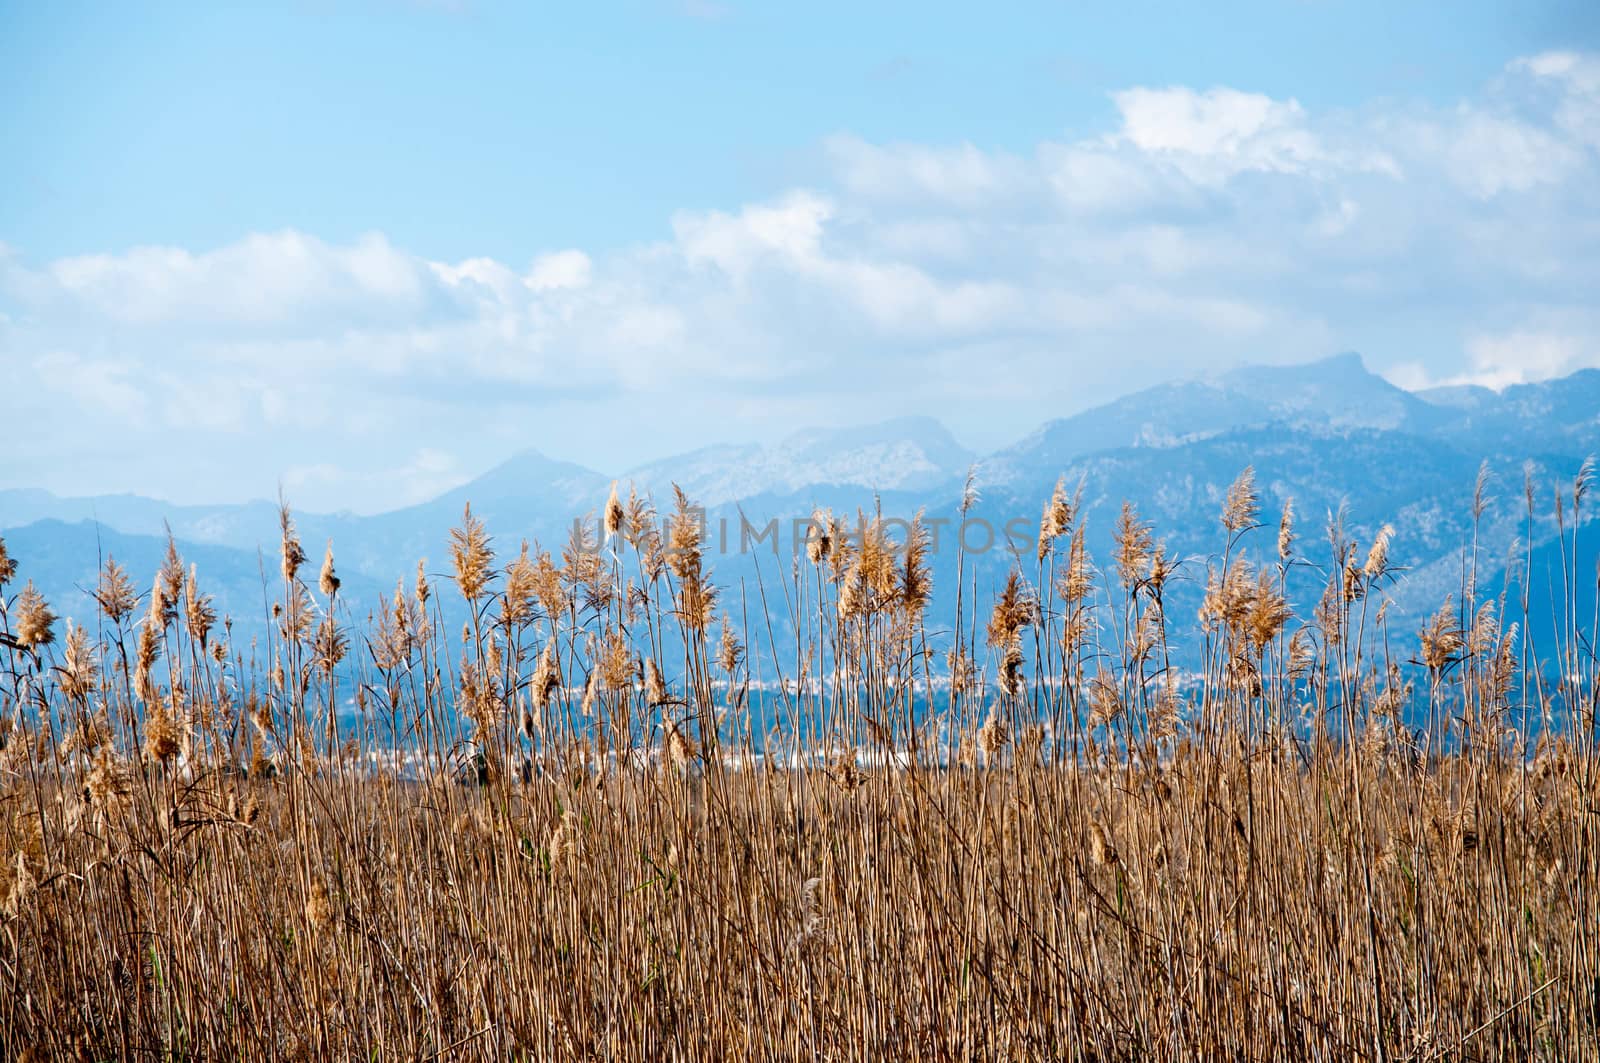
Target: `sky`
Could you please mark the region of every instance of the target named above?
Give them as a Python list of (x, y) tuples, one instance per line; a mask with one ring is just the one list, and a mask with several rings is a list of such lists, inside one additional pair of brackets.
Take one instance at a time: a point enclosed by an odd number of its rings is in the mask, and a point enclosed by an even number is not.
[(1600, 362), (1600, 6), (1585, 0), (1289, 0), (1225, 3), (755, 4), (722, 0), (582, 4), (299, 0), (257, 5), (0, 2), (0, 427), (7, 439), (0, 484), (73, 494), (135, 492), (187, 503), (288, 495), (302, 509), (374, 511), (425, 499), (527, 448), (612, 473), (692, 447), (913, 414), (937, 416), (975, 450), (1002, 447), (1040, 424), (1161, 380), (1353, 351), (1401, 387), (1541, 380)]

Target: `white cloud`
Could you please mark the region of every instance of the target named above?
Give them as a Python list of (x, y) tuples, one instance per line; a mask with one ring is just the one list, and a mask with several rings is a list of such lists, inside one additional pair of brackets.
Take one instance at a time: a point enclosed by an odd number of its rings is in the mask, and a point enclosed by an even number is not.
[(1512, 69), (1553, 83), (1560, 97), (1555, 110), (1555, 123), (1571, 138), (1592, 148), (1600, 148), (1600, 57), (1572, 52), (1547, 52), (1513, 63)]
[(1206, 179), (1221, 179), (1243, 170), (1303, 172), (1322, 158), (1324, 153), (1315, 136), (1307, 129), (1305, 112), (1296, 100), (1279, 101), (1263, 95), (1221, 88), (1200, 92), (1181, 87), (1164, 89), (1135, 88), (1113, 94), (1124, 124), (1120, 135), (1144, 152), (1173, 155)]
[(1521, 331), (1498, 335), (1476, 335), (1468, 340), (1467, 349), (1472, 365), (1471, 371), (1458, 377), (1454, 382), (1479, 384), (1499, 390), (1511, 385), (1548, 379), (1566, 374), (1591, 363), (1600, 353), (1577, 336)]
[(1440, 386), (1478, 386), (1500, 391), (1510, 386), (1554, 379), (1584, 368), (1600, 365), (1600, 328), (1585, 332), (1557, 331), (1528, 328), (1496, 333), (1480, 332), (1468, 336), (1464, 344), (1465, 364), (1454, 371), (1437, 374), (1421, 363), (1405, 362), (1394, 366), (1386, 375), (1395, 385), (1415, 390)]
[(1062, 204), (1072, 209), (1091, 214), (1124, 213), (1162, 203), (1170, 206), (1193, 200), (1188, 191), (1138, 153), (1118, 151), (1114, 145), (1100, 144), (1046, 145), (1041, 152), (1048, 181)]
[(113, 483), (142, 483), (139, 450), (181, 433), (200, 442), (170, 462), (173, 491), (198, 482), (213, 459), (258, 495), (292, 469), (308, 505), (369, 507), (408, 498), (530, 444), (612, 468), (683, 446), (902, 412), (938, 413), (980, 445), (1003, 443), (1034, 423), (1167, 376), (1255, 360), (1297, 360), (1355, 346), (1398, 381), (1513, 383), (1600, 362), (1600, 325), (1584, 309), (1600, 286), (1600, 62), (1590, 55), (1550, 53), (1517, 61), (1477, 96), (1447, 108), (1393, 100), (1336, 112), (1229, 88), (1132, 88), (1114, 95), (1115, 124), (1015, 150), (832, 137), (819, 145), (812, 182), (749, 203), (677, 212), (665, 239), (610, 251), (551, 249), (518, 266), (483, 256), (436, 262), (375, 233), (343, 245), (294, 231), (253, 234), (212, 250), (154, 246), (34, 264), (0, 244), (0, 359), (25, 402), (12, 418), (20, 432), (55, 430), (62, 414), (106, 424), (98, 439), (59, 442), (23, 456), (29, 477), (47, 479), (99, 463)]
[(918, 200), (972, 207), (1010, 200), (1037, 179), (1025, 161), (1005, 154), (984, 151), (969, 143), (948, 147), (902, 143), (878, 146), (851, 135), (837, 135), (824, 142), (825, 153), (838, 179), (851, 194), (866, 200), (893, 200), (902, 203), (908, 195)]
[(555, 290), (583, 288), (589, 284), (592, 272), (592, 263), (588, 255), (579, 250), (571, 249), (541, 256), (535, 260), (526, 281), (529, 288), (537, 292)]
[(834, 212), (829, 200), (808, 192), (794, 192), (775, 204), (747, 205), (736, 216), (719, 211), (681, 212), (673, 218), (673, 230), (684, 257), (690, 265), (712, 265), (734, 279), (741, 279), (762, 261), (775, 259), (801, 265), (817, 260), (823, 227)]
[(54, 351), (36, 358), (31, 367), (34, 380), (56, 401), (65, 403), (67, 408), (92, 417), (106, 419), (119, 427), (127, 425), (143, 426), (149, 419), (149, 399), (134, 380), (128, 366), (109, 361), (86, 359), (70, 352)]
[(1488, 198), (1503, 192), (1522, 192), (1539, 185), (1563, 182), (1584, 161), (1580, 150), (1553, 133), (1516, 120), (1479, 112), (1463, 111), (1458, 127), (1443, 134), (1441, 146), (1454, 179), (1475, 197)]
[(376, 483), (382, 486), (397, 505), (414, 504), (429, 500), (469, 480), (472, 476), (453, 455), (430, 448), (422, 448), (413, 453), (408, 460), (397, 466), (368, 471), (355, 470), (332, 462), (320, 462), (288, 468), (281, 476), (281, 483), (287, 495), (293, 500), (359, 491)]
[(288, 231), (270, 234), (253, 234), (236, 243), (201, 255), (170, 247), (139, 247), (121, 255), (100, 254), (63, 258), (49, 265), (46, 275), (58, 297), (71, 309), (95, 313), (124, 324), (231, 323), (252, 327), (325, 321), (329, 315), (353, 314), (365, 318), (406, 317), (417, 313), (428, 296), (429, 280), (422, 263), (391, 246), (382, 234), (371, 234), (346, 247), (333, 247), (307, 234)]

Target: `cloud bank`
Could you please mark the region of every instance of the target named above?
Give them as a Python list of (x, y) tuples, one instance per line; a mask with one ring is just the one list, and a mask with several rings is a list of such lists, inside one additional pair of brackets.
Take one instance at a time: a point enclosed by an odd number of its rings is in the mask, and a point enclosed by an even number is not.
[(181, 498), (262, 496), (281, 480), (312, 507), (374, 509), (423, 497), (526, 445), (611, 470), (692, 445), (911, 413), (940, 415), (975, 446), (999, 445), (1033, 425), (1160, 379), (1258, 361), (1300, 361), (1351, 347), (1404, 386), (1473, 383), (1499, 387), (1600, 362), (1600, 86), (1600, 56), (1561, 52), (1517, 59), (1476, 96), (1447, 109), (1391, 100), (1330, 113), (1229, 87), (1135, 87), (1112, 94), (1116, 119), (1107, 129), (1043, 140), (1023, 154), (964, 144), (879, 143), (840, 133), (814, 148), (813, 181), (730, 209), (684, 209), (671, 218), (670, 237), (613, 251), (549, 248), (523, 262), (433, 261), (375, 232), (343, 246), (294, 230), (249, 234), (220, 248), (145, 247), (34, 263), (23, 248), (0, 248), (0, 357), (8, 376), (10, 434), (20, 453), (0, 482), (85, 491), (125, 487)]

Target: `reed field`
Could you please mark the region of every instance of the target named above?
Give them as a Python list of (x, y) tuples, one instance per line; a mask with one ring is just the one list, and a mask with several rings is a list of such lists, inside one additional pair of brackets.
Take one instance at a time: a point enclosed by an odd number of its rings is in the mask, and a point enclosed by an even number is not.
[[(467, 1059), (1383, 1060), (1600, 1058), (1600, 795), (1594, 619), (1573, 605), (1596, 575), (1577, 560), (1576, 535), (1591, 506), (1589, 465), (1571, 482), (1514, 500), (1564, 551), (1548, 645), (1529, 636), (1527, 567), (1479, 586), (1480, 543), (1463, 543), (1461, 583), (1423, 626), (1390, 622), (1390, 530), (1357, 541), (1343, 523), (1263, 510), (1249, 469), (1228, 490), (1209, 557), (1172, 558), (1132, 507), (1123, 507), (1110, 556), (1091, 558), (1077, 499), (1059, 486), (1001, 587), (979, 588), (964, 557), (953, 612), (932, 616), (927, 527), (819, 513), (802, 552), (754, 586), (719, 587), (691, 500), (610, 496), (591, 527), (554, 552), (492, 539), (473, 514), (382, 602), (343, 600), (333, 545), (301, 544), (285, 505), (280, 556), (266, 577), (267, 633), (243, 645), (174, 546), (160, 572), (132, 574), (104, 559), (94, 624), (62, 622), (29, 582), (27, 558), (0, 554), (0, 1056), (12, 1059)], [(1167, 609), (1178, 571), (1206, 588), (1202, 609)], [(1297, 609), (1289, 574), (1316, 577), (1321, 599)], [(1482, 518), (1489, 484), (1461, 500)]]

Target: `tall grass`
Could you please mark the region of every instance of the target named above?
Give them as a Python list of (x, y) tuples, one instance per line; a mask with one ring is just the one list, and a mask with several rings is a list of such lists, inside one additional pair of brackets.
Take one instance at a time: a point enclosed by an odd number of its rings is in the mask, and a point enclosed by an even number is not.
[[(1252, 1059), (1595, 1058), (1599, 1023), (1593, 622), (1569, 607), (1557, 646), (1532, 646), (1518, 586), (1479, 587), (1477, 540), (1467, 551), (1461, 588), (1420, 631), (1389, 630), (1390, 529), (1357, 543), (1335, 517), (1320, 548), (1303, 553), (1291, 509), (1264, 515), (1248, 470), (1227, 494), (1213, 557), (1178, 561), (1130, 506), (1121, 511), (1107, 568), (1089, 558), (1077, 501), (1061, 486), (1045, 504), (1038, 543), (981, 610), (975, 587), (962, 586), (953, 616), (931, 618), (927, 531), (819, 514), (795, 566), (738, 590), (716, 585), (690, 500), (678, 493), (664, 522), (645, 498), (617, 496), (556, 555), (526, 545), (504, 557), (470, 509), (448, 543), (449, 573), (418, 572), (380, 603), (345, 602), (331, 544), (314, 580), (286, 505), (269, 638), (242, 648), (174, 547), (144, 598), (110, 559), (97, 586), (98, 629), (60, 624), (1, 544), (0, 1048), (7, 1057), (713, 1058)], [(1168, 615), (1167, 582), (1182, 569), (1208, 588), (1199, 616)], [(1294, 615), (1289, 575), (1314, 573), (1326, 589), (1307, 618)], [(1560, 536), (1582, 523), (1588, 472), (1561, 494)], [(465, 630), (446, 629), (446, 596), (465, 602)], [(1184, 671), (1172, 647), (1180, 630), (1200, 649)], [(1561, 577), (1569, 604), (1585, 576), (1570, 557)], [(799, 649), (780, 653), (777, 626), (795, 631)]]

